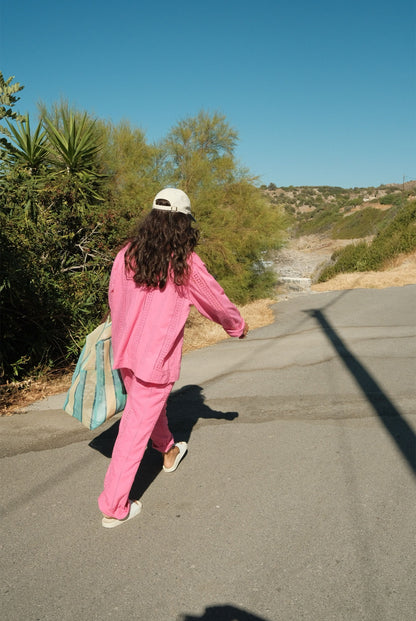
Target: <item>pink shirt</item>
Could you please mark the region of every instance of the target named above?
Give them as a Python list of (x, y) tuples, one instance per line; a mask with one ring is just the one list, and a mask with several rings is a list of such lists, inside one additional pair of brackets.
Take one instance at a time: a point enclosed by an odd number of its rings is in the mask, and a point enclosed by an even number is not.
[(136, 377), (146, 382), (162, 384), (173, 382), (179, 378), (185, 324), (191, 306), (194, 305), (202, 315), (220, 324), (231, 337), (238, 337), (242, 335), (244, 327), (244, 320), (235, 306), (228, 298), (219, 284), (207, 270), (204, 264), (196, 253), (191, 254), (189, 260), (190, 271), (188, 284), (180, 286), (176, 285), (169, 279), (164, 289), (150, 288), (136, 285), (131, 274), (126, 274), (124, 259), (126, 247), (116, 256), (111, 273), (109, 291), (109, 300), (112, 322), (112, 338), (114, 358), (114, 368), (127, 368), (132, 370)]

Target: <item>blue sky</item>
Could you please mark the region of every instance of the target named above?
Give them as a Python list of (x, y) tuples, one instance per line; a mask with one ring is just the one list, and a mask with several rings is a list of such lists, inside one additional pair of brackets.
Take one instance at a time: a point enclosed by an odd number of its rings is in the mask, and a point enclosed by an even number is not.
[(203, 110), (221, 113), (240, 136), (236, 154), (241, 164), (267, 184), (273, 182), (277, 185), (337, 185), (345, 187), (366, 186), (416, 179), (416, 0), (315, 0), (263, 0), (157, 1), (102, 1), (0, 0), (0, 69), (6, 78), (13, 74), (24, 87), (17, 109), (36, 119), (37, 102), (42, 101), (49, 105), (64, 98), (76, 107), (115, 123), (125, 118), (144, 131), (149, 142), (163, 138), (176, 123)]

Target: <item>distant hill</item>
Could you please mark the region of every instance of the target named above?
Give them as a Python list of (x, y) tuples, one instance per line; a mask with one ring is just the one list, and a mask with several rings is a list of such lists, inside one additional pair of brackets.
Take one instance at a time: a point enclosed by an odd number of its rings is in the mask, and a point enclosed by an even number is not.
[(366, 237), (376, 234), (381, 224), (385, 225), (395, 217), (398, 208), (410, 200), (416, 199), (416, 180), (400, 184), (389, 184), (376, 187), (346, 189), (334, 186), (300, 186), (278, 187), (272, 183), (261, 188), (272, 204), (281, 205), (292, 220), (292, 230), (294, 236), (315, 233), (321, 233), (333, 238), (348, 239)]
[(391, 261), (411, 255), (416, 251), (416, 181), (410, 181), (403, 184), (390, 184), (377, 187), (345, 189), (340, 187), (324, 186), (277, 187), (272, 184), (262, 189), (272, 204), (277, 204), (284, 208), (291, 222), (292, 238), (296, 238), (310, 234), (321, 239), (344, 240), (353, 241), (334, 251), (329, 262), (319, 275), (319, 281), (325, 281), (341, 273), (345, 273), (383, 270)]

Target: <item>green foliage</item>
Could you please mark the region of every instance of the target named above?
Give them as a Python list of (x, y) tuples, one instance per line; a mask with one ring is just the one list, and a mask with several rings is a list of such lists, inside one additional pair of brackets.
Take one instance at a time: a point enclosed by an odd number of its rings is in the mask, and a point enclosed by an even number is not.
[(217, 278), (229, 296), (234, 300), (241, 303), (269, 293), (273, 274), (266, 269), (263, 257), (268, 250), (278, 247), (282, 242), (282, 232), (288, 223), (280, 207), (272, 206), (247, 172), (238, 169), (234, 159), (234, 150), (237, 138), (236, 132), (228, 126), (223, 116), (216, 114), (210, 116), (202, 111), (198, 116), (181, 122), (172, 129), (163, 145), (167, 152), (166, 180), (179, 186), (189, 193), (201, 233), (201, 244), (199, 251), (208, 268)]
[(317, 234), (331, 231), (332, 227), (340, 220), (340, 216), (338, 207), (329, 205), (329, 206), (318, 205), (315, 210), (313, 217), (307, 215), (304, 217), (299, 219), (297, 229), (297, 235)]
[(167, 157), (165, 165), (167, 178), (190, 195), (195, 194), (205, 186), (222, 184), (233, 181), (236, 166), (233, 155), (237, 140), (237, 133), (228, 126), (223, 115), (215, 114), (211, 115), (202, 111), (196, 116), (180, 122), (171, 130), (163, 144)]
[(395, 205), (397, 206), (403, 204), (405, 198), (402, 192), (396, 192), (394, 193), (387, 194), (379, 198), (379, 200), (380, 204), (387, 205)]
[[(4, 119), (17, 120), (21, 119), (22, 117), (12, 109), (19, 100), (21, 98), (16, 96), (16, 93), (20, 92), (24, 87), (18, 83), (12, 84), (15, 76), (12, 76), (5, 80), (2, 72), (0, 70), (0, 120)], [(8, 135), (8, 131), (4, 127), (0, 126), (0, 131)], [(7, 142), (2, 138), (3, 144), (7, 144)]]
[[(2, 251), (0, 261), (0, 311), (2, 318), (0, 329), (0, 366), (3, 377), (8, 378), (21, 374), (40, 366), (63, 363), (71, 351), (78, 351), (86, 332), (96, 324), (106, 310), (106, 286), (112, 255), (106, 245), (106, 227), (93, 212), (83, 216), (71, 208), (71, 195), (73, 188), (69, 185), (44, 189), (38, 201), (39, 209), (36, 223), (26, 217), (24, 210), (16, 208), (0, 216), (1, 243)], [(101, 211), (100, 218), (105, 218), (105, 212)]]
[(14, 119), (18, 118), (19, 115), (12, 110), (13, 107), (20, 98), (15, 95), (16, 93), (21, 91), (24, 87), (18, 83), (12, 84), (15, 76), (12, 76), (5, 80), (2, 72), (0, 70), (0, 119), (7, 118)]
[(326, 268), (322, 273), (319, 280), (322, 282), (327, 280), (339, 273), (374, 270), (379, 270), (385, 262), (400, 254), (412, 252), (416, 249), (416, 201), (404, 205), (399, 209), (395, 218), (377, 234), (372, 243), (362, 242), (358, 244), (349, 246), (335, 253), (332, 258), (334, 264)]
[(94, 133), (94, 126), (95, 122), (89, 119), (86, 113), (79, 119), (76, 114), (69, 112), (68, 114), (64, 112), (62, 118), (62, 129), (56, 126), (47, 118), (44, 119), (50, 143), (52, 147), (51, 158), (55, 168), (60, 172), (64, 172), (75, 175), (88, 172), (93, 173), (94, 171), (95, 156), (101, 148), (101, 144), (97, 144)]
[(102, 167), (109, 180), (108, 186), (114, 211), (117, 215), (117, 236), (122, 239), (131, 233), (132, 224), (152, 202), (154, 196), (164, 184), (162, 177), (163, 169), (161, 162), (163, 158), (163, 153), (159, 147), (147, 144), (144, 133), (139, 129), (133, 128), (126, 122), (122, 122), (116, 126), (109, 124), (100, 126), (104, 148), (100, 155)]
[(2, 154), (2, 173), (0, 177), (0, 219), (2, 252), (0, 262), (0, 310), (2, 317), (0, 332), (0, 374), (5, 379), (22, 375), (36, 368), (63, 363), (71, 353), (77, 351), (87, 331), (95, 325), (106, 309), (106, 285), (113, 254), (107, 243), (111, 206), (110, 202), (103, 204), (102, 197), (108, 196), (105, 177), (99, 173), (99, 146), (92, 130), (95, 124), (84, 116), (71, 113), (63, 117), (60, 130), (46, 132), (40, 122), (32, 135), (28, 117), (10, 127), (11, 141)]
[(55, 126), (48, 117), (43, 118), (45, 124), (50, 146), (50, 161), (53, 173), (57, 175), (64, 175), (69, 176), (77, 182), (77, 188), (85, 201), (90, 202), (103, 199), (98, 189), (102, 175), (98, 170), (98, 154), (102, 148), (95, 131), (95, 121), (89, 119), (85, 112), (82, 116), (71, 111), (67, 112), (62, 109), (62, 127)]
[(63, 105), (54, 111), (55, 127), (45, 111), (34, 133), (32, 134), (28, 115), (13, 125), (7, 121), (11, 142), (7, 142), (1, 154), (3, 174), (0, 183), (4, 188), (17, 173), (24, 177), (25, 173), (38, 179), (32, 181), (27, 177), (24, 207), (27, 216), (36, 219), (39, 209), (39, 194), (44, 190), (51, 187), (71, 186), (71, 203), (74, 208), (81, 209), (104, 198), (98, 189), (104, 186), (98, 155), (102, 148), (99, 135), (95, 129), (95, 121), (87, 117), (86, 113), (82, 114), (69, 110)]
[(331, 236), (335, 239), (349, 239), (360, 238), (376, 234), (378, 228), (378, 224), (386, 218), (385, 212), (379, 210), (371, 207), (367, 207), (347, 216), (336, 222), (332, 229)]
[(24, 217), (36, 221), (38, 210), (38, 203), (41, 181), (36, 175), (31, 175), (30, 170), (20, 167), (10, 170), (7, 175), (0, 176), (0, 212), (7, 214), (12, 217), (15, 212), (24, 214)]
[(355, 244), (351, 244), (340, 251), (336, 251), (332, 256), (332, 260), (336, 263), (329, 266), (324, 269), (319, 278), (319, 282), (323, 282), (333, 277), (338, 273), (347, 272), (364, 271), (368, 255), (368, 245), (366, 241)]
[(243, 303), (256, 298), (268, 296), (275, 281), (271, 271), (266, 267), (267, 251), (281, 246), (283, 239), (283, 233), (287, 226), (287, 221), (281, 209), (270, 205), (261, 192), (247, 180), (242, 179), (210, 191), (208, 187), (195, 198), (195, 211), (201, 233), (201, 244), (198, 251), (210, 271), (214, 274), (230, 297), (236, 302)]
[[(406, 203), (412, 195), (414, 185), (410, 183), (405, 186), (397, 185), (348, 189), (330, 186), (302, 186), (296, 187), (292, 186), (273, 189), (264, 188), (265, 193), (269, 196), (272, 203), (281, 205), (289, 216), (294, 216), (292, 231), (295, 236), (310, 234), (323, 234), (336, 238), (350, 238), (370, 235), (374, 233), (390, 221), (395, 209)], [(393, 210), (372, 212), (367, 212), (366, 207), (371, 208), (371, 203), (380, 203), (392, 206)], [(358, 215), (354, 213), (357, 207), (359, 211)]]
[(46, 145), (46, 134), (42, 127), (42, 123), (39, 123), (32, 136), (28, 114), (21, 121), (16, 124), (16, 127), (7, 121), (11, 141), (5, 154), (5, 164), (12, 168), (18, 166), (28, 168), (31, 174), (37, 174), (42, 166), (46, 164), (48, 152)]
[(141, 131), (123, 123), (116, 126), (99, 122), (60, 103), (49, 111), (41, 108), (41, 121), (33, 133), (28, 117), (10, 126), (13, 142), (3, 151), (0, 173), (0, 239), (2, 250), (0, 261), (0, 372), (2, 379), (19, 378), (44, 366), (66, 364), (77, 356), (86, 334), (100, 322), (107, 309), (107, 288), (112, 261), (119, 245), (131, 231), (137, 217), (149, 209), (154, 195), (164, 185), (177, 185), (189, 193), (202, 235), (199, 252), (232, 299), (241, 302), (268, 294), (274, 282), (274, 274), (266, 268), (268, 250), (279, 246), (287, 222), (280, 207), (269, 202), (246, 172), (238, 169), (233, 156), (237, 135), (220, 115), (209, 115), (203, 112), (178, 124), (160, 145), (148, 145)]

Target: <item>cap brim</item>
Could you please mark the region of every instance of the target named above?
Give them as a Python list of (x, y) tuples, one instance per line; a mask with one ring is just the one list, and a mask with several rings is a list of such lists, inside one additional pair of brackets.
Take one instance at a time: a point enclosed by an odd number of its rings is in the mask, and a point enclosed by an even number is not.
[(188, 216), (194, 221), (196, 222), (196, 220), (194, 216), (189, 212), (183, 211), (180, 209), (174, 207), (163, 205), (157, 205), (153, 204), (152, 209), (154, 209), (162, 211), (169, 211), (172, 213), (181, 213)]

